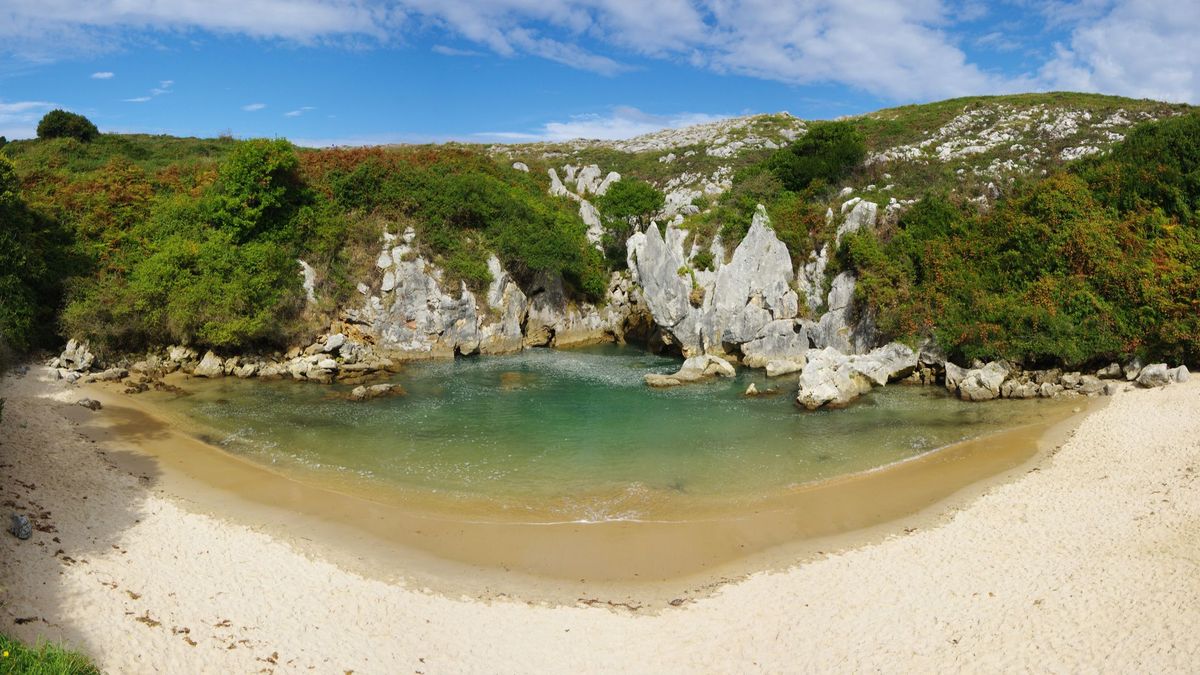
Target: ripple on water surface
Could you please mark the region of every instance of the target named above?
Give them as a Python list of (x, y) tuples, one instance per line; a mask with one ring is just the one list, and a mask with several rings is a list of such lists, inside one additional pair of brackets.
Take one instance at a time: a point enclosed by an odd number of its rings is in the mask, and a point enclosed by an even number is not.
[[(356, 403), (331, 395), (350, 388), (227, 379), (188, 383), (193, 395), (165, 401), (230, 451), (304, 479), (382, 499), (415, 500), (428, 507), (478, 515), (500, 514), (536, 522), (670, 519), (714, 509), (745, 507), (804, 483), (891, 464), (958, 441), (1006, 428), (1049, 413), (1039, 400), (970, 405), (948, 397), (938, 388), (895, 386), (877, 390), (846, 410), (802, 413), (793, 404), (795, 376), (767, 380), (760, 371), (742, 371), (737, 378), (666, 390), (652, 390), (643, 384), (644, 373), (675, 371), (679, 362), (631, 348), (610, 345), (577, 350), (530, 350), (518, 355), (415, 364), (393, 378), (409, 395)], [(746, 398), (741, 394), (752, 381), (760, 391), (778, 389), (777, 396)]]

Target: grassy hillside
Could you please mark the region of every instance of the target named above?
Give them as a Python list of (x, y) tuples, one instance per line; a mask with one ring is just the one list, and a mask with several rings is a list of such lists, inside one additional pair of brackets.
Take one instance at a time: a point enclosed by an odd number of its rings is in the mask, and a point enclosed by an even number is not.
[[(307, 150), (278, 141), (103, 134), (89, 142), (65, 139), (17, 141), (0, 148), (0, 214), (8, 224), (0, 252), (0, 336), (18, 349), (52, 344), (68, 335), (89, 338), (98, 348), (119, 351), (176, 341), (235, 350), (283, 346), (302, 339), (353, 299), (358, 281), (371, 282), (381, 233), (415, 230), (421, 253), (444, 270), (447, 289), (460, 281), (478, 292), (491, 280), (485, 260), (494, 252), (521, 282), (545, 273), (562, 274), (575, 297), (598, 301), (620, 255), (607, 260), (587, 242), (576, 201), (550, 195), (547, 170), (592, 164), (650, 184), (666, 194), (664, 218), (679, 217), (701, 242), (721, 234), (728, 251), (742, 237), (755, 204), (764, 203), (797, 264), (832, 238), (841, 204), (850, 194), (879, 203), (883, 222), (876, 234), (846, 240), (827, 273), (854, 267), (863, 279), (860, 301), (871, 307), (890, 336), (934, 335), (958, 354), (1075, 361), (1136, 352), (1196, 360), (1196, 326), (1185, 318), (1196, 302), (1195, 208), (1182, 208), (1199, 194), (1191, 145), (1170, 146), (1172, 165), (1142, 150), (1156, 131), (1143, 131), (1135, 144), (1125, 139), (1138, 124), (1161, 119), (1195, 120), (1190, 107), (1104, 96), (1057, 93), (960, 99), (884, 110), (829, 125), (778, 114), (734, 119), (613, 142), (591, 141), (494, 146), (463, 145)], [(849, 130), (855, 159), (841, 168), (819, 156), (835, 147), (808, 142), (830, 129)], [(304, 303), (297, 258), (317, 269), (319, 305)], [(1008, 259), (1023, 250), (1028, 268), (1018, 283), (988, 261)], [(1115, 281), (1088, 281), (1113, 266), (1101, 257), (1119, 257), (1130, 273)], [(1069, 217), (1044, 205), (1065, 200), (1085, 205)], [(1183, 128), (1168, 122), (1151, 127), (1175, 139)], [(1043, 307), (1045, 316), (1019, 318), (1021, 308)], [(808, 169), (819, 164), (826, 167), (814, 181)], [(510, 167), (515, 160), (530, 166), (528, 174)], [(806, 143), (816, 155), (795, 159)], [(1094, 316), (1118, 317), (1097, 326)]]

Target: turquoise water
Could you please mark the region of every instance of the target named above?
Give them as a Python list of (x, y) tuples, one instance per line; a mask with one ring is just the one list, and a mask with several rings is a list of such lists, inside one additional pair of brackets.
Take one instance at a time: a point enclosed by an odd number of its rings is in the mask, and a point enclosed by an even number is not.
[[(947, 397), (940, 388), (896, 386), (876, 390), (846, 410), (805, 412), (794, 407), (795, 376), (768, 380), (760, 371), (742, 370), (737, 378), (665, 390), (653, 390), (642, 383), (645, 372), (674, 372), (680, 362), (627, 347), (608, 345), (575, 350), (531, 350), (518, 355), (414, 364), (392, 378), (408, 395), (356, 403), (336, 397), (352, 387), (234, 380), (189, 380), (184, 386), (193, 394), (163, 402), (226, 450), (300, 478), (379, 498), (410, 500), (430, 508), (509, 513), (538, 522), (650, 519), (712, 505), (746, 505), (807, 482), (880, 467), (943, 446), (1046, 416), (1052, 411), (1039, 400), (969, 404)], [(777, 397), (746, 398), (742, 394), (751, 381), (761, 390), (778, 388)]]

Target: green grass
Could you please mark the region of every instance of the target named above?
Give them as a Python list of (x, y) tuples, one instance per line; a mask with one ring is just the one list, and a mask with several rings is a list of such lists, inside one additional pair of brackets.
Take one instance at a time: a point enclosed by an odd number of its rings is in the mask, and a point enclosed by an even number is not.
[(11, 141), (0, 150), (17, 164), (67, 170), (76, 173), (91, 171), (101, 168), (113, 158), (121, 157), (151, 174), (176, 164), (203, 161), (215, 162), (221, 160), (239, 143), (231, 138), (208, 139), (139, 134), (103, 134), (90, 142), (84, 143), (68, 138)]
[(0, 634), (0, 674), (49, 675), (99, 675), (100, 670), (85, 657), (52, 644), (44, 643), (36, 648), (29, 647), (5, 635)]

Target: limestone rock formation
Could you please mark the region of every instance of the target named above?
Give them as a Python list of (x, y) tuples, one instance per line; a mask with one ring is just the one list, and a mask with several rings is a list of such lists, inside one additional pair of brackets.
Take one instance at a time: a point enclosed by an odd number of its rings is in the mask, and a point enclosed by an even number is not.
[(822, 407), (843, 407), (875, 386), (907, 376), (914, 371), (918, 364), (917, 355), (911, 348), (899, 343), (892, 343), (863, 355), (847, 355), (831, 347), (810, 351), (799, 381), (798, 403), (810, 410)]
[(76, 372), (85, 372), (91, 369), (96, 359), (91, 352), (87, 342), (70, 339), (65, 348), (58, 358), (56, 363), (50, 364), (54, 367)]
[(679, 371), (672, 374), (647, 374), (644, 379), (649, 386), (656, 387), (667, 387), (676, 386), (703, 381), (715, 377), (733, 377), (736, 373), (734, 367), (727, 361), (719, 357), (708, 355), (701, 355), (691, 357), (685, 360)]

